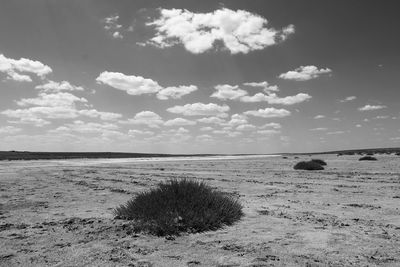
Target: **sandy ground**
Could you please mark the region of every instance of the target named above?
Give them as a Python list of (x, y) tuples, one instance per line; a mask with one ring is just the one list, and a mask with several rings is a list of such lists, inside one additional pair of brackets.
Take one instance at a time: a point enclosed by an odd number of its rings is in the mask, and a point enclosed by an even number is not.
[[(266, 158), (150, 161), (122, 160), (17, 161), (0, 163), (0, 266), (400, 266), (400, 156), (378, 155), (378, 162), (358, 162), (359, 156), (347, 156), (325, 155), (320, 157), (328, 162), (327, 170), (311, 172), (292, 170), (293, 166), (297, 161), (310, 158), (302, 155), (300, 159)], [(166, 238), (131, 233), (127, 222), (113, 219), (112, 209), (131, 198), (138, 192), (148, 189), (169, 178), (193, 178), (207, 181), (211, 186), (238, 196), (244, 207), (245, 217), (235, 225), (213, 232)]]

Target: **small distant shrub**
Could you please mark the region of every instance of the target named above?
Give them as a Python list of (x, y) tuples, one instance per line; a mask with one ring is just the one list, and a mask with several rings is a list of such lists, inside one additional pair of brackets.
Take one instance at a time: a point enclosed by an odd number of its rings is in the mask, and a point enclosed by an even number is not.
[(324, 170), (324, 167), (319, 164), (319, 163), (312, 161), (301, 161), (303, 162), (298, 162), (294, 167), (294, 169), (299, 170)]
[(399, 152), (394, 155), (400, 156), (400, 152)]
[(219, 191), (214, 190), (203, 182), (183, 179), (181, 180), (170, 180), (164, 183), (160, 183), (156, 188), (149, 191), (140, 193), (124, 205), (117, 207), (114, 211), (116, 218), (129, 220), (133, 220), (136, 232), (143, 231), (160, 236), (171, 235), (177, 235), (181, 232), (189, 232), (193, 233), (219, 229), (225, 225), (231, 225), (243, 216), (242, 207), (238, 200)]
[(370, 152), (365, 155), (369, 156), (373, 156), (375, 154)]
[(315, 162), (323, 166), (326, 166), (327, 164), (324, 160), (320, 159), (312, 159), (311, 161)]
[(340, 153), (336, 155), (338, 156), (338, 157), (343, 155), (344, 154)]
[(377, 159), (377, 158), (370, 156), (366, 156), (362, 157), (358, 160), (361, 161), (376, 161)]
[(288, 159), (288, 157), (284, 156), (285, 157), (281, 157), (284, 159)]

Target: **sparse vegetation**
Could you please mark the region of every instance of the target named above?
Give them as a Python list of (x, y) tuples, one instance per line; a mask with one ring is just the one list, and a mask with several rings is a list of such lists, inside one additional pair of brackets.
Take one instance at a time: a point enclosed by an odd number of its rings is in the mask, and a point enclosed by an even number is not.
[(323, 166), (326, 166), (327, 164), (324, 160), (320, 159), (312, 159), (311, 161), (315, 162)]
[(299, 170), (324, 170), (324, 167), (318, 163), (317, 162), (310, 160), (312, 161), (302, 161), (297, 163), (294, 167), (294, 169)]
[(358, 160), (361, 161), (376, 161), (377, 159), (377, 158), (370, 156), (366, 156), (362, 157)]
[(219, 191), (214, 190), (203, 182), (183, 179), (181, 180), (170, 180), (164, 183), (160, 183), (157, 187), (149, 191), (140, 193), (124, 205), (117, 207), (114, 211), (115, 217), (121, 219), (132, 220), (135, 227), (136, 232), (143, 231), (160, 236), (171, 235), (177, 235), (181, 232), (188, 232), (193, 233), (219, 229), (225, 225), (230, 225), (237, 221), (243, 216), (242, 207), (238, 200)]

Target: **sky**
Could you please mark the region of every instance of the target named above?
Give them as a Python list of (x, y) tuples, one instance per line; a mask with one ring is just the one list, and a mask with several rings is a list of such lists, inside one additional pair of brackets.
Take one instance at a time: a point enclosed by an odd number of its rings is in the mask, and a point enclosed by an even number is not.
[(0, 150), (59, 151), (106, 151), (170, 153), (255, 153), (310, 152), (363, 148), (400, 146), (400, 52), (400, 38), (396, 30), (400, 24), (396, 1), (299, 0), (205, 1), (184, 0), (135, 1), (125, 0), (49, 1), (8, 0), (0, 2)]

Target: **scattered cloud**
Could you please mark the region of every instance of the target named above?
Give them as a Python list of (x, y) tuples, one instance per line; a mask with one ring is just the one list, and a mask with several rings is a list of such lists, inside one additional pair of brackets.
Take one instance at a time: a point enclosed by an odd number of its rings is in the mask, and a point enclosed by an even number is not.
[(103, 71), (96, 79), (96, 81), (101, 84), (105, 84), (117, 89), (124, 91), (131, 95), (137, 95), (155, 93), (161, 90), (162, 88), (157, 82), (150, 79), (144, 78), (140, 76), (126, 75), (122, 73), (117, 72), (113, 72)]
[(222, 124), (226, 122), (225, 120), (218, 117), (212, 116), (214, 117), (207, 117), (199, 119), (198, 120), (199, 122), (211, 124)]
[(290, 25), (279, 31), (272, 28), (268, 28), (266, 19), (258, 15), (242, 10), (235, 11), (226, 8), (222, 8), (209, 13), (195, 13), (182, 9), (160, 9), (160, 18), (146, 24), (149, 26), (153, 26), (157, 34), (146, 43), (162, 48), (170, 47), (181, 43), (187, 51), (197, 54), (203, 53), (214, 48), (216, 41), (220, 41), (225, 49), (232, 54), (243, 53), (245, 54), (251, 51), (260, 50), (283, 41), (290, 35), (294, 33), (294, 26)]
[(276, 123), (272, 122), (271, 123), (267, 123), (259, 127), (259, 129), (264, 129), (268, 128), (279, 129), (282, 127), (280, 123)]
[(177, 118), (169, 120), (164, 123), (165, 126), (184, 126), (195, 125), (196, 123), (196, 121), (193, 121), (182, 118)]
[(150, 111), (142, 111), (133, 116), (135, 117), (126, 121), (120, 121), (121, 123), (134, 124), (141, 125), (145, 125), (152, 128), (158, 128), (164, 124), (164, 122), (162, 118), (157, 113)]
[(115, 39), (123, 39), (123, 35), (120, 32), (121, 28), (122, 30), (122, 25), (120, 24), (118, 24), (119, 16), (117, 13), (103, 19), (102, 22), (104, 25), (104, 29)]
[(359, 108), (360, 111), (369, 111), (378, 110), (386, 108), (386, 106), (384, 105), (370, 105), (368, 104), (364, 106)]
[(179, 99), (183, 96), (195, 91), (198, 90), (197, 86), (193, 85), (189, 85), (189, 86), (168, 87), (161, 89), (157, 94), (157, 98), (161, 100), (166, 100), (171, 98), (174, 99)]
[(0, 127), (0, 134), (14, 134), (19, 132), (23, 129), (12, 126), (3, 126), (5, 127)]
[(255, 125), (249, 124), (243, 124), (238, 126), (237, 125), (236, 130), (241, 131), (251, 131), (256, 129), (257, 127)]
[(44, 64), (39, 61), (36, 61), (24, 58), (17, 60), (5, 57), (3, 54), (0, 54), (0, 71), (6, 74), (8, 79), (21, 82), (31, 82), (32, 80), (30, 76), (25, 74), (34, 74), (42, 79), (46, 75), (52, 72), (52, 69), (48, 66)]
[(226, 84), (222, 85), (218, 85), (214, 87), (217, 91), (212, 94), (211, 97), (217, 98), (221, 100), (235, 100), (247, 95), (247, 92), (244, 90), (240, 89), (238, 85), (233, 86)]
[(211, 127), (207, 126), (208, 127), (202, 127), (201, 126), (200, 131), (210, 131), (215, 130)]
[(150, 94), (157, 93), (157, 98), (161, 100), (174, 99), (179, 99), (183, 96), (195, 91), (199, 89), (195, 85), (183, 86), (176, 86), (163, 88), (158, 82), (151, 79), (145, 78), (141, 76), (130, 75), (126, 75), (122, 73), (117, 72), (113, 72), (103, 71), (96, 79), (96, 81), (101, 84), (105, 84), (117, 89), (124, 91), (131, 95), (135, 95)]
[(243, 102), (266, 102), (270, 104), (292, 105), (306, 101), (312, 98), (310, 95), (304, 93), (300, 93), (296, 95), (293, 96), (279, 97), (274, 93), (269, 93), (271, 94), (266, 95), (262, 93), (258, 93), (252, 96), (244, 96), (239, 99)]
[(327, 128), (323, 127), (320, 127), (316, 128), (308, 129), (311, 131), (325, 131), (329, 129)]
[(331, 73), (332, 71), (331, 69), (327, 68), (323, 69), (323, 68), (319, 69), (315, 66), (312, 65), (308, 66), (301, 66), (293, 71), (289, 71), (285, 73), (279, 75), (279, 78), (289, 80), (301, 81), (305, 81), (317, 78), (323, 74)]
[(201, 116), (199, 115), (212, 116), (225, 117), (227, 116), (226, 112), (230, 110), (229, 106), (225, 105), (219, 105), (212, 103), (205, 104), (203, 103), (195, 103), (193, 104), (187, 104), (182, 106), (178, 106), (178, 105), (167, 109), (167, 111), (172, 113), (185, 115), (186, 116)]
[(110, 112), (105, 112), (97, 111), (96, 109), (92, 109), (88, 110), (89, 109), (84, 109), (77, 112), (81, 115), (82, 115), (93, 118), (99, 118), (102, 120), (109, 120), (111, 121), (116, 120), (122, 118), (122, 114)]
[(334, 131), (332, 132), (328, 132), (325, 134), (330, 135), (334, 135), (343, 134), (346, 132), (344, 131)]
[(355, 96), (349, 96), (347, 97), (338, 101), (342, 102), (341, 103), (353, 101), (354, 100), (358, 98)]
[(51, 92), (70, 91), (82, 91), (85, 89), (84, 88), (80, 86), (76, 86), (71, 84), (67, 81), (56, 82), (54, 81), (49, 80), (44, 84), (38, 85), (34, 88), (37, 89), (42, 90), (45, 92)]
[(244, 114), (259, 117), (268, 118), (285, 117), (291, 115), (291, 112), (285, 109), (277, 109), (272, 107), (270, 108), (261, 109), (255, 110), (251, 110), (244, 112)]
[(264, 92), (275, 92), (279, 91), (279, 90), (278, 86), (274, 85), (268, 85), (270, 84), (266, 81), (262, 81), (264, 82), (251, 82), (243, 83), (243, 85), (253, 87), (259, 87), (263, 88)]
[(313, 118), (316, 119), (321, 119), (327, 117), (323, 115), (317, 115)]

